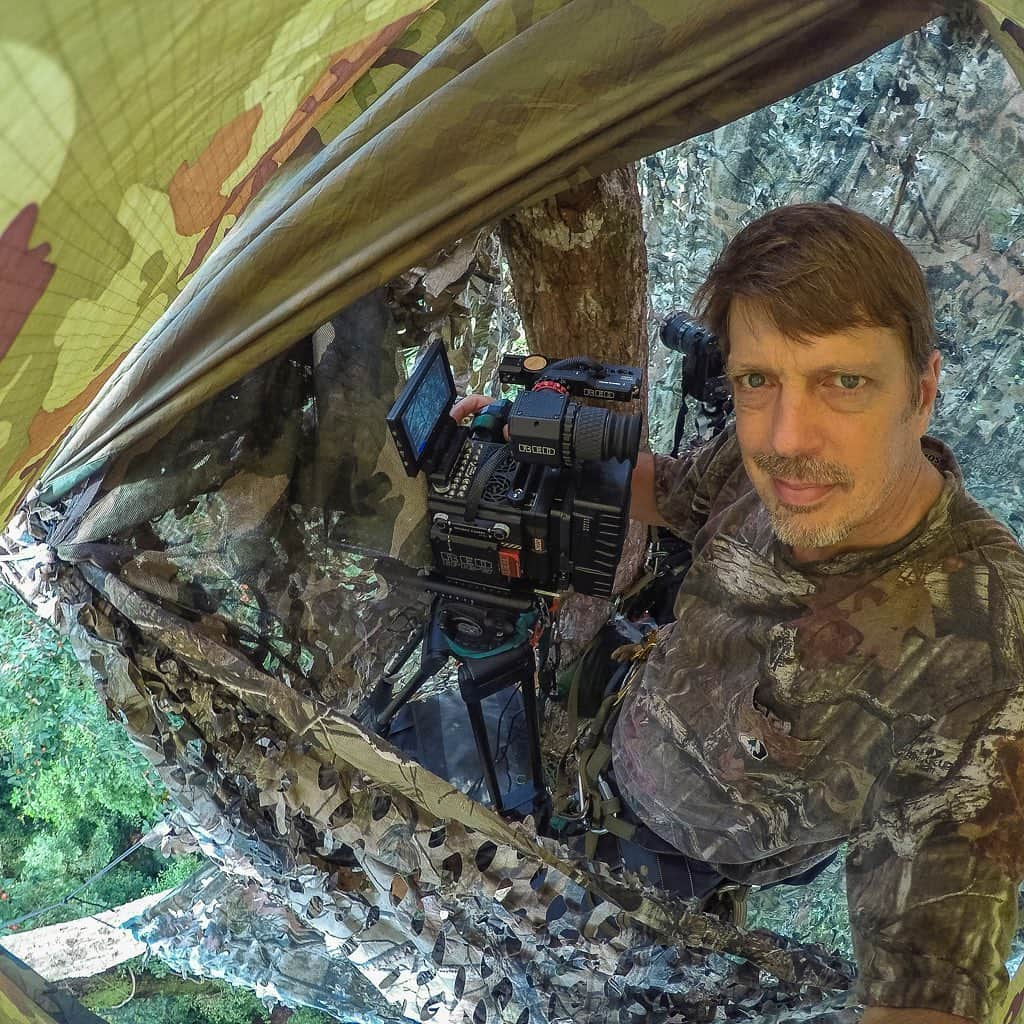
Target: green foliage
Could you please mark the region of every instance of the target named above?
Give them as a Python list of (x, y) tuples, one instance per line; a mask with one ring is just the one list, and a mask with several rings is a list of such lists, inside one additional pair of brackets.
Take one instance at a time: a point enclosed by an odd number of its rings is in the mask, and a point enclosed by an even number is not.
[(132, 993), (132, 983), (128, 975), (119, 972), (104, 976), (102, 982), (95, 988), (81, 996), (80, 1001), (86, 1007), (98, 1013), (116, 1006), (128, 1000)]
[[(111, 860), (160, 817), (166, 794), (158, 778), (118, 724), (109, 721), (94, 689), (72, 655), (69, 641), (29, 611), (13, 593), (0, 585), (0, 923), (60, 899)], [(96, 904), (111, 907), (183, 880), (196, 866), (194, 859), (174, 866), (152, 851), (141, 850), (91, 886), (78, 901), (56, 909), (31, 922), (37, 926), (80, 916)]]
[(247, 990), (223, 986), (223, 991), (212, 994), (161, 994), (133, 1000), (120, 1008), (93, 1006), (94, 1011), (112, 1024), (257, 1024), (268, 1024), (269, 1013), (252, 993)]
[(269, 1020), (269, 1014), (263, 1005), (250, 990), (238, 988), (232, 988), (225, 986), (224, 991), (214, 995), (196, 995), (193, 1000), (196, 1019), (214, 1024), (250, 1024), (256, 1020), (263, 1021)]
[(307, 1007), (297, 1009), (287, 1024), (331, 1024), (336, 1019), (321, 1012)]
[(192, 855), (186, 855), (173, 858), (160, 872), (150, 886), (147, 892), (155, 893), (181, 885), (193, 874), (198, 870), (202, 863), (199, 857)]
[[(219, 983), (203, 982), (201, 992), (193, 993), (170, 992), (134, 999), (122, 1007), (113, 1008), (127, 997), (131, 990), (130, 982), (122, 983), (119, 978), (117, 983), (83, 998), (82, 1002), (111, 1024), (269, 1024), (270, 1013), (252, 992)], [(309, 1008), (300, 1008), (290, 1019), (289, 1024), (336, 1024), (336, 1018)]]
[[(82, 1003), (111, 1024), (269, 1024), (270, 1012), (251, 990), (233, 987), (225, 982), (209, 979), (195, 981), (175, 975), (154, 958), (138, 958), (94, 980), (93, 986), (79, 998)], [(294, 1012), (288, 1024), (337, 1024), (334, 1017), (311, 1008), (302, 1008)], [(135, 973), (135, 995), (129, 1000), (134, 989), (129, 968)]]
[(7, 782), (10, 805), (23, 814), (60, 830), (71, 822), (109, 813), (130, 824), (141, 825), (156, 818), (163, 791), (158, 779), (128, 739), (122, 727), (108, 721), (94, 691), (71, 654), (69, 642), (25, 608), (14, 594), (0, 587), (0, 776)]

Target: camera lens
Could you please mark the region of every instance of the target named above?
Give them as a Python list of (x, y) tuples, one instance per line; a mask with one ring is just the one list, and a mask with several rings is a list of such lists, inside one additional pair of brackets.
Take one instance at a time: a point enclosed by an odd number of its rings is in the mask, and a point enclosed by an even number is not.
[(715, 336), (686, 312), (678, 311), (665, 318), (660, 330), (660, 337), (665, 346), (690, 358), (696, 352), (708, 347), (715, 340)]
[(611, 411), (587, 406), (576, 406), (572, 425), (567, 416), (563, 428), (567, 435), (571, 429), (571, 443), (568, 462), (598, 461), (613, 459), (636, 461), (641, 431), (641, 416), (633, 414), (617, 414)]

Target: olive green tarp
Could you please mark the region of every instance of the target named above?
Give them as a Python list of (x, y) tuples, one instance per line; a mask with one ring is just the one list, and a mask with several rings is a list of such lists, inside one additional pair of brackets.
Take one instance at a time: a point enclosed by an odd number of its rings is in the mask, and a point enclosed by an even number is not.
[[(52, 458), (44, 480), (61, 490), (121, 449), (157, 438), (181, 415), (300, 338), (345, 305), (446, 244), (519, 205), (729, 121), (852, 63), (939, 13), (936, 2), (683, 2), (679, 0), (453, 0), (285, 5), (268, 2), (131, 6), (119, 3), (14, 5), (8, 0), (0, 40), (0, 95), (5, 96), (0, 154), (0, 357), (0, 514), (6, 516)], [(1009, 50), (1024, 12), (1016, 1), (985, 6)]]

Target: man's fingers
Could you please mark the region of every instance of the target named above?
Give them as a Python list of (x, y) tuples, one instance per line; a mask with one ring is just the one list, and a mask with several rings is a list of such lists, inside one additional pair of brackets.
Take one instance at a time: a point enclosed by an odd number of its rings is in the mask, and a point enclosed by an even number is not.
[[(473, 394), (460, 399), (451, 407), (450, 414), (456, 422), (460, 422), (467, 416), (473, 415), (497, 400), (486, 396)], [(505, 441), (509, 441), (509, 428), (507, 424), (502, 428)]]
[(458, 422), (468, 415), (472, 415), (493, 402), (494, 400), (486, 396), (473, 394), (465, 397), (456, 402), (452, 407), (449, 414)]

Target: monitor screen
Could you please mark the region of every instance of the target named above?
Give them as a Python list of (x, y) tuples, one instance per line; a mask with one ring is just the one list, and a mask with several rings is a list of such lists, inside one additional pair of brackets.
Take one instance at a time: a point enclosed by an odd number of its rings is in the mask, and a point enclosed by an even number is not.
[[(388, 414), (386, 419), (407, 474), (414, 477), (425, 463), (444, 454), (445, 437), (457, 428), (448, 413), (457, 395), (443, 342), (439, 339), (433, 342), (419, 360), (414, 370)], [(442, 445), (438, 451), (427, 450), (438, 444)]]
[(401, 417), (401, 423), (411, 447), (417, 458), (421, 455), (440, 416), (446, 413), (451, 404), (453, 395), (448, 381), (443, 360), (439, 351), (422, 377)]

